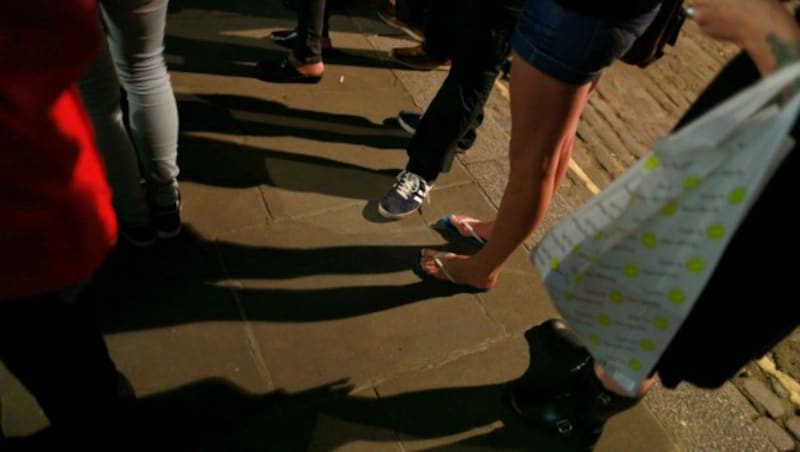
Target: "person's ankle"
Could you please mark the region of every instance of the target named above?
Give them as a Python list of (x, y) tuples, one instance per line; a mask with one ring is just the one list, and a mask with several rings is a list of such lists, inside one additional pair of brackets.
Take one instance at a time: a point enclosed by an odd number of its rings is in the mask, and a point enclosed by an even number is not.
[(295, 57), (293, 53), (290, 53), (288, 58), (295, 70), (301, 74), (308, 76), (321, 76), (324, 72), (324, 64), (322, 61), (311, 63), (304, 63), (300, 61)]
[(655, 378), (652, 377), (644, 381), (638, 390), (635, 396), (629, 394), (607, 374), (603, 368), (596, 362), (594, 364), (594, 372), (597, 379), (605, 390), (616, 395), (624, 397), (639, 399), (646, 394), (655, 382)]

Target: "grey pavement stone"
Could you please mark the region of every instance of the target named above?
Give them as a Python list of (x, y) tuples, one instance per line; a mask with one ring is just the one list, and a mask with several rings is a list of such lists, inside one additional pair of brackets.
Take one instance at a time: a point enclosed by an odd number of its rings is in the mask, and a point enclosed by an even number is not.
[(785, 427), (792, 433), (797, 440), (800, 440), (800, 417), (793, 416), (786, 420)]
[(332, 398), (321, 405), (314, 415), (314, 423), (308, 434), (308, 445), (304, 450), (321, 452), (334, 450), (351, 452), (392, 451), (399, 452), (403, 450), (396, 433), (393, 428), (389, 411), (377, 395), (374, 389), (370, 388), (341, 397)]
[[(424, 370), (403, 375), (379, 385), (377, 389), (381, 399), (391, 412), (391, 418), (405, 450), (442, 450), (465, 451), (496, 450), (538, 450), (557, 451), (565, 449), (563, 444), (552, 436), (521, 421), (505, 404), (502, 397), (505, 383), (517, 377), (526, 369), (528, 362), (527, 345), (520, 334), (489, 344), (485, 348)], [(658, 422), (642, 406), (613, 418), (608, 425), (597, 448), (598, 451), (670, 451), (677, 450)]]
[(373, 425), (375, 422), (366, 425), (348, 418), (348, 415), (331, 415), (327, 413), (322, 413), (317, 417), (315, 428), (312, 433), (306, 450), (312, 452), (323, 452), (335, 450), (345, 452), (404, 452), (403, 448), (397, 439), (393, 431)]
[(265, 226), (270, 220), (265, 204), (258, 189), (253, 187), (243, 188), (215, 187), (211, 190), (206, 186), (191, 182), (185, 182), (180, 185), (183, 199), (182, 206), (182, 216), (185, 225), (191, 228), (197, 235), (212, 239), (220, 234), (253, 225)]
[(670, 390), (657, 385), (645, 396), (644, 403), (678, 442), (688, 451), (726, 451), (733, 450), (762, 451), (766, 452), (775, 450), (773, 445), (753, 422), (759, 415), (747, 399), (731, 383), (727, 383), (719, 389), (711, 391), (699, 389), (688, 384), (679, 385), (675, 390)]
[(658, 420), (646, 405), (640, 403), (633, 408), (611, 418), (607, 424), (603, 435), (598, 443), (596, 450), (600, 452), (606, 451), (610, 452), (621, 451), (667, 451), (676, 452), (685, 450), (683, 446), (676, 442), (674, 437)]
[(508, 173), (508, 164), (507, 160), (491, 160), (489, 161), (465, 165), (470, 174), (474, 177), (477, 183), (486, 194), (496, 209), (498, 208), (507, 183)]
[(762, 408), (774, 419), (780, 419), (786, 412), (782, 401), (761, 381), (753, 379), (750, 379), (744, 382), (744, 388), (758, 406)]
[(775, 422), (771, 419), (762, 417), (755, 421), (756, 426), (767, 436), (779, 452), (789, 452), (795, 450), (796, 445), (794, 439)]
[(270, 377), (259, 357), (253, 355), (254, 344), (247, 326), (243, 321), (231, 290), (215, 283), (219, 280), (202, 280), (198, 278), (179, 278), (156, 286), (150, 284), (131, 287), (117, 286), (125, 291), (106, 301), (106, 313), (103, 317), (104, 325), (109, 332), (106, 338), (112, 357), (120, 370), (130, 380), (138, 396), (151, 396), (202, 380), (223, 379), (252, 393), (263, 393), (273, 389)]
[(411, 271), (421, 246), (442, 241), (420, 218), (391, 224), (400, 231), (393, 234), (371, 223), (357, 220), (361, 214), (361, 207), (351, 207), (332, 215), (311, 216), (272, 224), (269, 231), (244, 230), (224, 238), (226, 244), (221, 253), (231, 278), (236, 281), (237, 293), (246, 319), (250, 322), (275, 386), (294, 390), (349, 377), (359, 388), (384, 379), (404, 369), (423, 367), (431, 360), (439, 360), (501, 334), (501, 328), (488, 317), (473, 295), (459, 293), (456, 287), (421, 282)]
[(0, 418), (2, 431), (7, 436), (27, 436), (47, 427), (49, 422), (35, 399), (17, 379), (0, 362)]

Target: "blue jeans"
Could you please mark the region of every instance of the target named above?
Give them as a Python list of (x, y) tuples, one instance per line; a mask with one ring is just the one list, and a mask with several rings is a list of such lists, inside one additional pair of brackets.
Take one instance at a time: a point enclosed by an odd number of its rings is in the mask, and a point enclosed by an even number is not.
[(526, 0), (511, 41), (512, 48), (517, 55), (538, 70), (565, 83), (580, 85), (587, 83), (597, 78), (602, 70), (624, 54), (638, 37), (644, 32), (657, 13), (658, 7), (641, 15), (629, 19), (619, 20), (607, 17), (594, 17), (581, 14), (563, 7), (553, 0)]
[[(94, 126), (98, 146), (105, 162), (114, 198), (114, 205), (121, 222), (130, 225), (142, 225), (148, 221), (149, 211), (148, 204), (163, 207), (174, 205), (178, 199), (177, 174), (178, 112), (163, 53), (168, 0), (99, 0), (106, 36), (98, 57), (79, 85), (81, 93)], [(127, 94), (130, 136), (125, 128), (121, 106), (120, 81)], [(141, 189), (142, 178), (146, 184), (146, 193)]]

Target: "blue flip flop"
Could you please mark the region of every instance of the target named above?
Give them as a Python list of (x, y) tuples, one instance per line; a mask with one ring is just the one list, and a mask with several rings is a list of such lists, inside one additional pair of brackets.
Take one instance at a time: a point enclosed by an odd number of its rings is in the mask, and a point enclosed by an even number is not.
[(462, 235), (458, 228), (453, 223), (451, 219), (454, 215), (450, 214), (442, 218), (442, 223), (447, 231), (459, 238), (474, 246), (479, 248), (484, 246), (486, 242), (484, 239), (477, 234), (470, 224), (479, 221), (469, 218), (464, 218), (473, 221), (462, 221), (462, 225), (470, 232), (470, 236)]

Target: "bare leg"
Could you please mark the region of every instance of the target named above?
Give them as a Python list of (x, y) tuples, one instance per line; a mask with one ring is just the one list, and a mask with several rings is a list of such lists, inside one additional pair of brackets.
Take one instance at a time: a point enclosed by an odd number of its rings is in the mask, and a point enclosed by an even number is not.
[[(595, 374), (605, 389), (620, 396), (630, 397), (622, 388), (607, 375), (602, 367), (595, 362), (594, 367)], [(656, 381), (656, 377), (654, 375), (643, 382), (635, 398), (640, 398), (645, 395)]]
[[(576, 115), (569, 126), (570, 130), (567, 135), (567, 139), (563, 142), (558, 154), (558, 163), (554, 185), (552, 192), (554, 193), (561, 184), (567, 172), (580, 120), (580, 115)], [(486, 220), (488, 221), (471, 222), (470, 225), (474, 230), (477, 235), (488, 241), (491, 237), (494, 229), (494, 220)], [(471, 235), (470, 231), (458, 221), (454, 223), (460, 234), (466, 237)], [(595, 88), (599, 79), (595, 79), (591, 84), (586, 94), (586, 99), (584, 103), (588, 103), (588, 100)]]
[[(558, 180), (559, 165), (562, 161), (562, 150), (574, 140), (575, 129), (593, 84), (574, 85), (562, 82), (538, 70), (522, 59), (516, 57), (512, 69), (511, 95), (512, 133), (509, 156), (510, 166), (509, 181), (504, 193), (492, 233), (492, 239), (476, 254), (468, 258), (444, 258), (448, 270), (456, 282), (482, 288), (492, 287), (496, 282), (501, 266), (542, 220), (547, 212)], [(422, 269), (434, 277), (446, 279), (431, 257), (424, 257), (421, 262)], [(432, 250), (423, 250), (423, 256), (430, 256)], [(564, 174), (567, 165), (562, 163)]]

